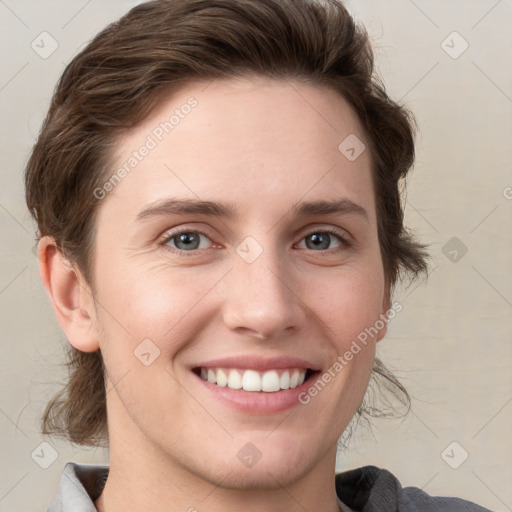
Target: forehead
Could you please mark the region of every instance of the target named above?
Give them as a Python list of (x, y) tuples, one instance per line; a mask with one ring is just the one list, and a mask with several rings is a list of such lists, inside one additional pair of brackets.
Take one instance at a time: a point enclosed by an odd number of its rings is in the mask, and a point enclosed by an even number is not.
[[(357, 116), (341, 94), (328, 88), (293, 81), (253, 77), (244, 79), (228, 79), (194, 83), (174, 92), (160, 102), (147, 118), (119, 138), (112, 172), (123, 175), (109, 192), (105, 203), (114, 203), (133, 219), (135, 209), (147, 203), (170, 196), (239, 200), (244, 203), (251, 198), (260, 201), (268, 208), (283, 202), (285, 196), (297, 200), (306, 196), (310, 199), (343, 193), (371, 211), (373, 207), (369, 151), (362, 150), (365, 137)], [(346, 157), (346, 141), (361, 153), (356, 159)]]

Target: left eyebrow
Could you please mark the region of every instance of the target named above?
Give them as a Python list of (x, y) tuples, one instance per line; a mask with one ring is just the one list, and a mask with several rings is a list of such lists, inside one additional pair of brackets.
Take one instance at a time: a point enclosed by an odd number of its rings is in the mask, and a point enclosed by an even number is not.
[(320, 200), (308, 202), (298, 203), (293, 206), (292, 212), (295, 216), (300, 217), (319, 215), (336, 214), (345, 214), (354, 213), (363, 217), (369, 222), (369, 216), (366, 210), (361, 206), (348, 199), (330, 200)]
[[(141, 221), (149, 217), (161, 216), (172, 214), (199, 214), (233, 219), (239, 216), (239, 210), (234, 204), (228, 203), (222, 203), (215, 201), (206, 201), (190, 199), (171, 198), (151, 203), (136, 215), (136, 221)], [(302, 217), (320, 215), (337, 214), (341, 215), (354, 213), (363, 217), (369, 222), (369, 217), (367, 211), (361, 206), (348, 199), (340, 199), (338, 200), (319, 200), (294, 204), (291, 210), (292, 214), (297, 217)]]

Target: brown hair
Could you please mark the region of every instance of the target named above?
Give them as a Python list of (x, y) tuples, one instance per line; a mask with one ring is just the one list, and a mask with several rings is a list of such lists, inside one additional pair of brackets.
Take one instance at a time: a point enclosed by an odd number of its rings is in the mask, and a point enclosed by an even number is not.
[[(401, 185), (414, 160), (413, 119), (407, 111), (389, 98), (375, 73), (372, 49), (366, 31), (357, 25), (343, 5), (334, 0), (155, 0), (136, 6), (118, 21), (106, 27), (67, 66), (56, 87), (48, 113), (27, 165), (25, 174), (26, 202), (38, 225), (38, 237), (51, 235), (65, 256), (78, 266), (92, 291), (94, 282), (92, 259), (96, 210), (99, 200), (93, 192), (108, 180), (117, 136), (146, 117), (162, 96), (193, 81), (256, 75), (280, 79), (293, 79), (335, 89), (350, 103), (363, 125), (371, 154), (378, 215), (378, 233), (386, 281), (394, 286), (398, 279), (407, 275), (413, 279), (427, 269), (425, 248), (413, 240), (403, 224)], [(96, 445), (108, 440), (103, 362), (100, 351), (85, 353), (68, 346), (68, 366), (70, 377), (64, 389), (48, 403), (42, 422), (42, 433), (63, 435), (76, 444)], [(377, 358), (372, 372), (386, 387), (393, 386), (399, 399), (409, 407), (411, 399), (400, 383)], [(363, 403), (357, 413), (373, 412)]]

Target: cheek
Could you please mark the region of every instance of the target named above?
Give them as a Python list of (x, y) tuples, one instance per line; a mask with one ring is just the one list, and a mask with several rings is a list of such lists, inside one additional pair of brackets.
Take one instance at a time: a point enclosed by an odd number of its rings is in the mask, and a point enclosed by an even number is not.
[(313, 279), (308, 279), (302, 295), (307, 298), (306, 303), (325, 327), (327, 334), (340, 349), (357, 337), (361, 332), (375, 324), (383, 312), (384, 294), (384, 280), (381, 268), (378, 263), (372, 266), (342, 267), (336, 270), (331, 269), (322, 276), (318, 275)]
[(167, 347), (165, 340), (190, 338), (207, 320), (209, 313), (209, 293), (226, 272), (219, 267), (171, 267), (167, 261), (162, 263), (111, 269), (111, 273), (104, 273), (103, 287), (98, 299), (108, 314), (102, 316), (102, 321), (106, 323), (114, 337), (129, 337), (134, 343), (147, 338), (153, 340), (161, 350), (171, 350), (179, 347)]

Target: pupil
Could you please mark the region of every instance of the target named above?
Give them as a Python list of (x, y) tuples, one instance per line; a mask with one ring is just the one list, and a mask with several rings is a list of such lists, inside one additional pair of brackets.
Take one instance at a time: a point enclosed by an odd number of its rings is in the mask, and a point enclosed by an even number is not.
[[(311, 240), (314, 248), (318, 248), (319, 246), (323, 246), (323, 248), (327, 248), (329, 244), (329, 236), (326, 234), (317, 235), (319, 234), (312, 234), (314, 235), (309, 235), (311, 236)], [(324, 242), (322, 245), (322, 241)]]
[(195, 241), (197, 245), (197, 237), (194, 236), (196, 235), (187, 234), (183, 234), (178, 237), (178, 244), (183, 243), (186, 248), (190, 248), (194, 243)]

